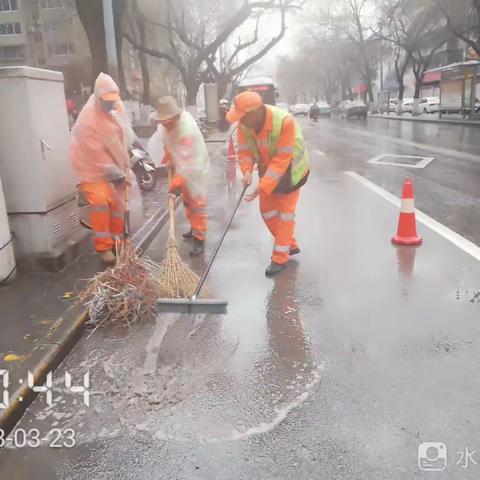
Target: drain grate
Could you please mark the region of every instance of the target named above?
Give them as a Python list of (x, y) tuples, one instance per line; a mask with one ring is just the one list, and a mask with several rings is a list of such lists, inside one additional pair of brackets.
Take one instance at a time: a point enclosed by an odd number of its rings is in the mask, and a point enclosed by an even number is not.
[(419, 156), (405, 155), (389, 154), (385, 153), (377, 156), (367, 161), (367, 163), (383, 165), (395, 166), (411, 168), (416, 168), (423, 169), (433, 161), (435, 157), (425, 157)]

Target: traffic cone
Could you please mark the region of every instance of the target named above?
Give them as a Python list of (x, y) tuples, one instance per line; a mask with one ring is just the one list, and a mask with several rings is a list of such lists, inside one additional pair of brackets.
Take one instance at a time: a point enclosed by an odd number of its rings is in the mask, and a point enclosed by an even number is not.
[(232, 134), (229, 139), (228, 154), (228, 158), (230, 161), (234, 161), (236, 159), (236, 155), (234, 145)]
[(413, 184), (411, 179), (407, 178), (404, 183), (401, 204), (397, 234), (391, 238), (391, 242), (397, 245), (419, 245), (423, 242), (421, 236), (417, 235), (416, 224)]

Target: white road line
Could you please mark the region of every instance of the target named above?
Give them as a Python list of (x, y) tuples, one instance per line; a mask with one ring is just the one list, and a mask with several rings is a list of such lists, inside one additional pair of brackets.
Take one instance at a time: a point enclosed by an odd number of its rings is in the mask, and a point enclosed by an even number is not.
[(458, 158), (462, 160), (480, 163), (480, 155), (469, 153), (438, 146), (420, 143), (382, 134), (375, 131), (366, 131), (353, 128), (341, 127), (335, 124), (335, 130), (338, 135), (338, 131), (341, 130), (359, 135), (368, 137), (378, 141), (380, 139), (384, 139), (391, 143), (395, 143), (404, 146), (409, 146), (430, 152), (434, 152), (443, 155)]
[(310, 152), (314, 155), (321, 156), (326, 156), (326, 153), (319, 150), (313, 150)]
[[(480, 247), (475, 244), (419, 210), (416, 208), (416, 216), (417, 220), (425, 225), (476, 259), (480, 261)], [(381, 187), (377, 185), (358, 173), (351, 171), (344, 172), (349, 176), (381, 196), (386, 200), (400, 208), (401, 200)]]

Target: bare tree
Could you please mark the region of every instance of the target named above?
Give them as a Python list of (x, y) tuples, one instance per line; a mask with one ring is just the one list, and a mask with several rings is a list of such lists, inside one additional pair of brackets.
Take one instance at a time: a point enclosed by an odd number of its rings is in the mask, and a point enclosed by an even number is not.
[[(188, 105), (196, 105), (196, 99), (199, 87), (205, 81), (221, 81), (225, 84), (261, 58), (283, 38), (286, 30), (285, 14), (287, 10), (301, 7), (303, 0), (229, 0), (228, 5), (223, 1), (165, 0), (165, 14), (163, 19), (146, 18), (141, 11), (131, 12), (133, 16), (143, 16), (145, 21), (155, 25), (168, 35), (168, 45), (153, 45), (141, 41), (135, 27), (125, 32), (125, 36), (134, 47), (147, 54), (167, 61), (178, 69), (186, 89)], [(218, 66), (218, 51), (238, 28), (247, 25), (248, 21), (264, 13), (272, 13), (278, 11), (280, 19), (279, 33), (268, 42), (244, 59), (240, 56), (260, 41), (259, 36), (258, 21), (252, 38), (246, 41), (239, 41), (222, 64)], [(225, 14), (219, 15), (219, 10)]]
[[(438, 11), (432, 2), (428, 0), (420, 4), (414, 0), (388, 0), (384, 5), (385, 15), (377, 36), (391, 43), (394, 48), (395, 68), (399, 89), (399, 100), (403, 100), (404, 86), (403, 78), (410, 63), (415, 77), (414, 108), (414, 113), (418, 113), (419, 100), (425, 72), (431, 66), (434, 56), (447, 41), (448, 37), (442, 25)], [(403, 103), (399, 101), (399, 109)]]
[(329, 30), (340, 40), (350, 42), (350, 45), (354, 52), (353, 57), (362, 80), (366, 87), (366, 92), (365, 94), (370, 102), (374, 102), (373, 91), (373, 87), (377, 57), (375, 52), (376, 48), (373, 35), (373, 24), (370, 25), (373, 16), (371, 11), (372, 3), (367, 0), (328, 0), (327, 4), (322, 4), (318, 9), (317, 17), (321, 26)]
[[(87, 36), (92, 60), (92, 87), (94, 81), (100, 72), (108, 72), (108, 66), (105, 39), (104, 20), (102, 2), (98, 0), (75, 0), (76, 9)], [(122, 52), (123, 24), (123, 20), (126, 8), (126, 0), (113, 0), (115, 28), (116, 26), (117, 59), (119, 70), (119, 85), (122, 91), (122, 95), (126, 93), (125, 78), (123, 71)]]
[(447, 23), (449, 30), (458, 38), (468, 45), (480, 56), (480, 0), (435, 0)]

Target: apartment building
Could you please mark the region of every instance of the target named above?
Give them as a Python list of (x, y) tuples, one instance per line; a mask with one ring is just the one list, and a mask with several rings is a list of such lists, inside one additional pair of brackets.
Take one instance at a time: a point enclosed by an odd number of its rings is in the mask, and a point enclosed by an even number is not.
[(76, 10), (74, 0), (0, 0), (0, 66), (28, 65), (35, 67), (60, 70), (64, 73), (67, 85), (78, 89), (80, 82), (84, 81), (88, 84), (90, 77), (90, 56), (87, 38), (79, 19)]

